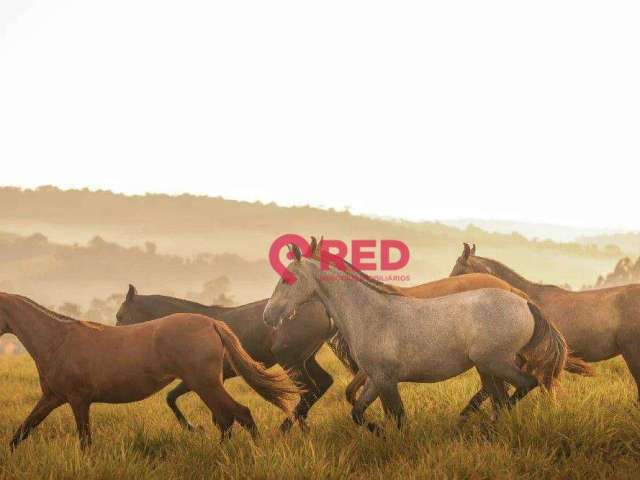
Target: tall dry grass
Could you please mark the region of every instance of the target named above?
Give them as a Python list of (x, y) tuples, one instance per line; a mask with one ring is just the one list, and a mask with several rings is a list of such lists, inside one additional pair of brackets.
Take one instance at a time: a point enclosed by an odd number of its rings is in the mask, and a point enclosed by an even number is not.
[[(238, 379), (226, 383), (233, 396), (251, 408), (263, 435), (256, 445), (238, 427), (232, 440), (222, 445), (205, 407), (192, 393), (180, 402), (191, 421), (204, 427), (204, 433), (190, 433), (180, 430), (160, 393), (141, 403), (126, 405), (93, 405), (92, 412), (94, 447), (85, 455), (79, 451), (73, 419), (67, 406), (55, 411), (13, 455), (7, 447), (13, 431), (39, 398), (39, 387), (34, 365), (28, 357), (0, 357), (0, 478), (138, 478), (182, 479), (187, 478), (359, 478), (363, 479), (420, 478), (638, 478), (640, 474), (640, 417), (634, 385), (620, 358), (598, 365), (596, 378), (566, 377), (556, 403), (541, 393), (532, 394), (514, 410), (491, 423), (486, 408), (461, 429), (456, 426), (458, 412), (480, 384), (472, 372), (450, 381), (432, 385), (405, 385), (400, 389), (409, 414), (406, 429), (400, 433), (389, 424), (386, 439), (377, 438), (352, 424), (343, 394), (349, 376), (328, 351), (323, 351), (320, 360), (337, 379), (333, 387), (311, 412), (309, 433), (296, 430), (283, 438), (277, 430), (283, 414), (263, 400)], [(377, 403), (368, 411), (371, 417), (381, 421), (382, 411)]]

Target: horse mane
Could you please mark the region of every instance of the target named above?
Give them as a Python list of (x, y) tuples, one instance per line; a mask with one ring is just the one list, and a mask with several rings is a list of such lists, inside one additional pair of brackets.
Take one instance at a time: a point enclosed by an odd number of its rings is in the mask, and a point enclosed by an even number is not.
[(63, 322), (68, 323), (81, 323), (81, 321), (71, 317), (62, 314), (49, 309), (29, 298), (18, 294), (14, 294), (14, 296), (20, 299), (42, 313), (50, 317)]
[(326, 258), (332, 259), (336, 262), (343, 262), (348, 268), (344, 271), (340, 271), (350, 277), (360, 281), (364, 285), (377, 292), (383, 294), (398, 296), (406, 296), (395, 287), (378, 280), (358, 269), (345, 259), (331, 253), (326, 250), (317, 249), (316, 251), (311, 254), (310, 258), (321, 261), (321, 255)]
[(97, 322), (77, 319), (54, 311), (42, 305), (27, 297), (15, 293), (14, 296), (20, 299), (37, 310), (41, 313), (49, 317), (64, 323), (72, 323), (86, 327), (101, 330), (105, 327), (105, 325)]
[(525, 278), (514, 270), (497, 260), (484, 257), (476, 256), (474, 254), (473, 258), (477, 259), (483, 262), (489, 263), (496, 272), (500, 278), (507, 277), (513, 277), (517, 280), (533, 286), (538, 287), (562, 289), (556, 285), (550, 284), (544, 284), (531, 281)]
[[(196, 308), (201, 308), (203, 309), (207, 308), (226, 309), (239, 308), (237, 307), (230, 307), (217, 304), (206, 305), (198, 302), (182, 298), (165, 295), (153, 294), (155, 295), (136, 295), (136, 297), (144, 297), (148, 298), (152, 297), (159, 298), (168, 302), (176, 304), (176, 303), (189, 306)], [(259, 300), (251, 303), (256, 303), (263, 300)]]
[(167, 301), (171, 303), (177, 303), (186, 305), (194, 307), (205, 308), (214, 307), (218, 307), (218, 305), (207, 305), (194, 301), (177, 297), (167, 296), (169, 295), (137, 295), (137, 297), (155, 297)]
[(339, 330), (336, 330), (336, 333), (328, 340), (326, 342), (329, 347), (345, 367), (354, 375), (358, 373), (359, 369), (357, 363), (351, 354), (351, 350), (346, 340)]

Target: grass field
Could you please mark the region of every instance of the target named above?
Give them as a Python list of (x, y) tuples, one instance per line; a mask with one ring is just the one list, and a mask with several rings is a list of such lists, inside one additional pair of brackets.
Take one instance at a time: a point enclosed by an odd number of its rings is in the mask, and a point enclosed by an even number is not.
[[(456, 427), (457, 414), (480, 384), (474, 372), (449, 381), (431, 385), (403, 385), (401, 389), (409, 420), (403, 433), (387, 424), (387, 438), (377, 438), (352, 424), (343, 394), (349, 376), (328, 351), (322, 351), (320, 361), (335, 376), (334, 386), (310, 413), (310, 433), (295, 431), (284, 437), (276, 429), (284, 416), (252, 392), (240, 379), (226, 383), (233, 396), (251, 408), (263, 435), (256, 444), (238, 427), (232, 440), (222, 445), (205, 406), (191, 393), (180, 402), (192, 422), (205, 428), (203, 433), (182, 432), (164, 402), (164, 393), (136, 404), (92, 406), (93, 448), (87, 453), (80, 452), (71, 413), (66, 405), (53, 413), (13, 455), (7, 446), (13, 432), (39, 398), (39, 387), (35, 366), (29, 357), (0, 357), (0, 478), (137, 478), (181, 479), (186, 478), (360, 478), (365, 479), (390, 478), (640, 478), (640, 411), (636, 406), (635, 387), (621, 358), (598, 365), (596, 379), (566, 375), (556, 403), (542, 393), (535, 393), (494, 422), (490, 421), (487, 407), (462, 428)], [(382, 419), (381, 408), (377, 402), (369, 410), (369, 418)]]

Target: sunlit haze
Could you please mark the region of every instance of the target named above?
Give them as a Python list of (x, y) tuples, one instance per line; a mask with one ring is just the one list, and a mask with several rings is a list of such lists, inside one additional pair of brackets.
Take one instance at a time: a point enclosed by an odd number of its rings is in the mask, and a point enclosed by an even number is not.
[(640, 155), (640, 3), (628, 2), (554, 1), (526, 2), (382, 2), (364, 1), (288, 2), (43, 1), (3, 0), (0, 8), (0, 184), (27, 187), (49, 184), (65, 187), (103, 188), (126, 193), (193, 193), (282, 204), (350, 208), (354, 212), (418, 220), (465, 218), (504, 219), (588, 227), (639, 229), (638, 174)]

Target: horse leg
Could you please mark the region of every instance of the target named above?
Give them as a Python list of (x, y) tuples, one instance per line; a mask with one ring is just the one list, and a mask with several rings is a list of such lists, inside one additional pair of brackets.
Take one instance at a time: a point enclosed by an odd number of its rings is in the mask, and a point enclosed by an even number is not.
[(90, 427), (89, 410), (90, 412), (90, 402), (84, 399), (78, 399), (69, 402), (73, 412), (77, 427), (81, 447), (83, 450), (90, 446), (92, 442)]
[(359, 426), (365, 425), (369, 431), (378, 435), (382, 434), (382, 429), (376, 424), (372, 422), (366, 422), (364, 415), (365, 411), (378, 396), (378, 392), (373, 382), (367, 381), (359, 398), (356, 399), (353, 406), (351, 415), (354, 422)]
[(496, 418), (501, 409), (509, 405), (509, 400), (508, 394), (504, 380), (491, 375), (487, 375), (479, 372), (482, 384), (483, 390), (487, 392), (492, 401), (494, 411), (494, 415)]
[(333, 383), (333, 378), (327, 371), (323, 369), (314, 356), (311, 356), (305, 363), (306, 370), (317, 388), (317, 394), (307, 402), (307, 409), (300, 412), (299, 417), (302, 421), (305, 421), (309, 411), (312, 407), (329, 389)]
[(180, 382), (176, 387), (169, 392), (166, 397), (166, 401), (169, 407), (173, 412), (182, 427), (188, 430), (192, 431), (195, 429), (188, 421), (179, 408), (177, 404), (177, 399), (181, 396), (191, 391), (191, 390), (184, 382)]
[(315, 353), (305, 361), (298, 360), (294, 361), (277, 355), (278, 362), (289, 374), (293, 381), (300, 385), (304, 391), (301, 396), (299, 402), (296, 406), (293, 413), (293, 418), (288, 418), (284, 420), (279, 429), (284, 433), (288, 432), (293, 425), (293, 421), (297, 421), (303, 430), (307, 429), (306, 422), (306, 418), (310, 409), (317, 401), (329, 388), (333, 382), (333, 378), (316, 362)]
[(194, 386), (193, 391), (195, 391), (211, 411), (213, 421), (221, 432), (221, 442), (231, 437), (231, 431), (234, 421), (238, 421), (239, 424), (249, 432), (254, 439), (258, 436), (258, 430), (250, 411), (247, 407), (236, 402), (228, 393), (220, 382), (219, 386), (210, 384)]
[(638, 402), (640, 402), (640, 345), (637, 344), (638, 338), (634, 336), (629, 338), (634, 341), (625, 342), (621, 346), (622, 355), (633, 377), (637, 387), (638, 393)]
[(510, 408), (538, 385), (537, 379), (521, 371), (513, 358), (486, 358), (477, 362), (476, 367), (482, 378), (482, 375), (492, 376), (505, 381), (516, 387), (516, 391), (508, 401), (506, 406)]
[(304, 418), (309, 409), (309, 405), (314, 397), (319, 396), (319, 391), (306, 369), (303, 362), (293, 366), (285, 363), (281, 364), (290, 377), (296, 384), (300, 386), (303, 391), (300, 396), (300, 400), (294, 409), (292, 416), (285, 419), (280, 426), (280, 432), (287, 433), (292, 427), (294, 422), (298, 422), (302, 430), (308, 430)]
[(382, 402), (384, 412), (386, 417), (394, 420), (398, 428), (401, 429), (404, 423), (405, 413), (403, 403), (398, 391), (397, 383), (393, 383), (382, 386), (378, 386), (379, 395)]
[(489, 398), (489, 394), (482, 388), (472, 397), (468, 403), (460, 413), (460, 423), (464, 423), (468, 418), (472, 414), (476, 412), (480, 409), (481, 404), (488, 398)]
[(525, 397), (529, 393), (538, 386), (537, 380), (536, 382), (522, 387), (517, 388), (515, 392), (509, 398), (509, 402), (508, 407), (511, 408), (519, 401)]
[(356, 398), (358, 390), (369, 380), (365, 372), (360, 369), (348, 385), (345, 390), (345, 395), (347, 400), (352, 406), (355, 405)]
[(216, 366), (210, 362), (205, 361), (198, 365), (198, 369), (194, 367), (186, 369), (186, 373), (182, 379), (186, 385), (200, 397), (212, 413), (212, 419), (221, 432), (221, 441), (230, 438), (233, 424), (235, 420), (251, 434), (254, 439), (258, 436), (258, 431), (249, 409), (235, 401), (224, 388), (222, 375), (212, 376), (210, 372), (220, 371), (220, 365)]
[(53, 410), (63, 404), (64, 401), (54, 396), (46, 394), (44, 393), (22, 424), (15, 433), (10, 443), (10, 447), (13, 452), (19, 443), (27, 438), (32, 430), (36, 428)]

